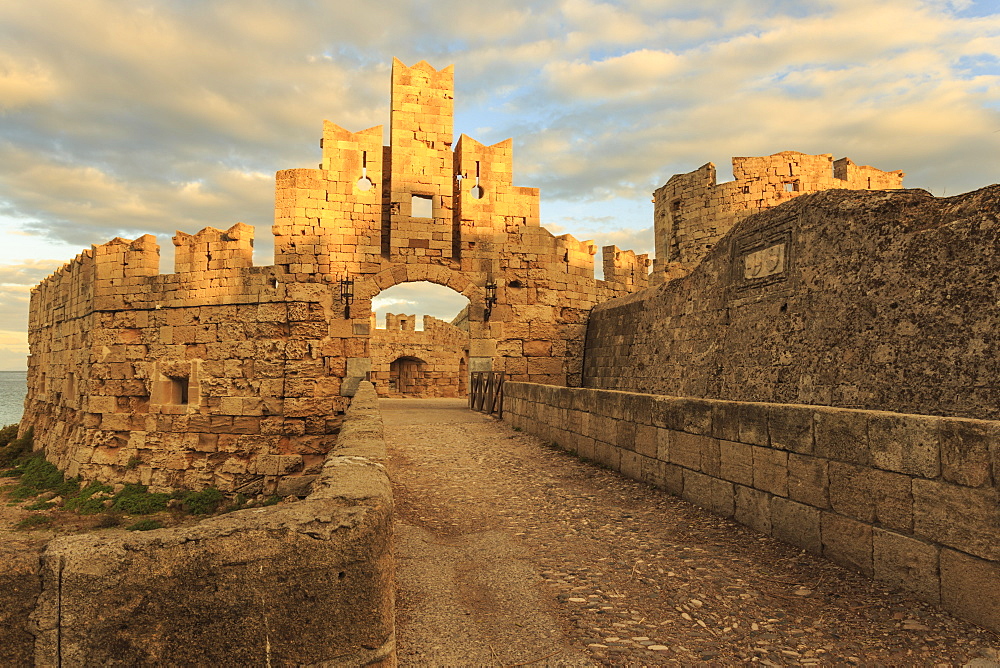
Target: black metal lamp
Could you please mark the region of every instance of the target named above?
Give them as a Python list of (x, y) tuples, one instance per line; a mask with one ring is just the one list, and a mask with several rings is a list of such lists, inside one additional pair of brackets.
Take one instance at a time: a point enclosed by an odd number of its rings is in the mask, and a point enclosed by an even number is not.
[(489, 321), (493, 307), (497, 304), (497, 285), (495, 281), (490, 281), (486, 283), (485, 288), (486, 295), (485, 300), (484, 321)]
[(354, 280), (351, 278), (345, 278), (340, 280), (341, 297), (343, 301), (345, 310), (344, 319), (350, 319), (350, 306), (354, 300)]

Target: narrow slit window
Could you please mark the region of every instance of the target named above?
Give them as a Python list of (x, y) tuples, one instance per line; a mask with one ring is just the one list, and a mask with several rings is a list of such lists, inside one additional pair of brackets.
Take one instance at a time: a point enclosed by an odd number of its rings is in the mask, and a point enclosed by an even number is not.
[(373, 182), (367, 177), (367, 151), (362, 151), (362, 174), (356, 185), (357, 189), (363, 192), (369, 191), (373, 186)]
[(470, 190), (471, 196), (476, 199), (482, 199), (485, 193), (483, 188), (480, 183), (480, 161), (476, 161), (476, 168), (475, 185)]

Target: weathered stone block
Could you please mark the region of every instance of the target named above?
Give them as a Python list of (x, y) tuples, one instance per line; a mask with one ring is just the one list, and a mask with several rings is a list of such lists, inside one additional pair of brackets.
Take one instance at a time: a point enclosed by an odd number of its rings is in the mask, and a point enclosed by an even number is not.
[(945, 607), (960, 616), (984, 627), (1000, 632), (1000, 607), (998, 603), (1000, 576), (1000, 564), (995, 560), (980, 559), (948, 549), (942, 549), (940, 557), (941, 581), (941, 600)]
[(734, 442), (739, 441), (739, 413), (740, 403), (725, 401), (721, 401), (713, 404), (712, 408), (713, 412), (712, 417), (712, 436), (718, 439)]
[(861, 573), (869, 577), (873, 575), (872, 526), (824, 510), (821, 514), (821, 535), (823, 556), (853, 571)]
[(683, 472), (683, 489), (681, 495), (684, 499), (692, 503), (724, 517), (732, 517), (734, 510), (734, 494), (732, 484), (707, 475), (688, 470)]
[(718, 478), (720, 475), (720, 454), (719, 441), (714, 438), (709, 438), (703, 445), (701, 453), (701, 471), (711, 476)]
[(768, 405), (758, 403), (743, 403), (738, 406), (739, 436), (737, 440), (744, 443), (760, 446), (769, 446), (768, 425)]
[(577, 441), (577, 455), (583, 459), (591, 460), (595, 460), (596, 440), (590, 437), (581, 435)]
[(938, 433), (941, 418), (878, 412), (869, 414), (868, 431), (873, 465), (886, 470), (929, 478), (937, 477), (940, 472), (940, 454)]
[(622, 450), (620, 453), (620, 466), (619, 471), (625, 476), (634, 480), (642, 480), (642, 469), (644, 457), (628, 450)]
[(753, 483), (754, 487), (778, 496), (788, 496), (788, 452), (764, 447), (754, 447), (752, 452), (753, 460)]
[(666, 462), (670, 462), (670, 445), (675, 433), (668, 429), (656, 427), (656, 444), (657, 450), (656, 455), (657, 459)]
[(1000, 494), (993, 488), (972, 488), (941, 481), (934, 481), (915, 478), (912, 485), (913, 496), (914, 534), (927, 540), (948, 546), (987, 560), (1000, 561), (1000, 543), (997, 539), (997, 528), (1000, 524)]
[(311, 490), (312, 483), (318, 478), (318, 475), (302, 475), (300, 476), (288, 476), (281, 479), (277, 482), (276, 494), (281, 497), (292, 496), (304, 497), (308, 495)]
[(814, 412), (815, 446), (815, 454), (822, 457), (867, 466), (871, 464), (871, 454), (868, 442), (867, 425), (867, 416), (866, 412), (825, 408), (815, 408)]
[(881, 529), (875, 528), (872, 535), (873, 549), (873, 574), (875, 578), (892, 586), (912, 592), (922, 600), (935, 604), (940, 603), (939, 551), (938, 547), (910, 537)]
[(782, 449), (803, 454), (812, 454), (814, 450), (814, 410), (809, 407), (781, 404), (769, 405), (768, 416), (768, 426), (771, 446), (778, 449)]
[(670, 453), (670, 462), (699, 472), (701, 466), (701, 455), (702, 451), (712, 439), (708, 436), (693, 434), (685, 432), (673, 432), (671, 436)]
[(657, 435), (658, 429), (650, 425), (641, 424), (636, 426), (634, 441), (634, 451), (646, 457), (657, 458)]
[(613, 445), (603, 441), (595, 440), (593, 459), (598, 462), (614, 470), (620, 470), (621, 450)]
[(828, 460), (795, 453), (788, 453), (788, 496), (793, 500), (822, 509), (829, 508)]
[(678, 497), (682, 496), (684, 485), (684, 468), (664, 462), (662, 468), (662, 483), (661, 488), (673, 495)]
[(752, 446), (747, 444), (725, 440), (721, 440), (720, 445), (720, 478), (749, 487), (753, 486), (753, 463)]
[(766, 535), (771, 535), (772, 531), (771, 514), (771, 494), (742, 485), (735, 485), (735, 498), (734, 519), (740, 523)]
[(623, 419), (616, 421), (615, 430), (613, 434), (614, 442), (617, 446), (625, 450), (635, 451), (636, 429), (636, 424)]
[(43, 541), (7, 535), (0, 549), (0, 599), (0, 666), (34, 666), (34, 639), (29, 630), (29, 616), (34, 608), (35, 600), (41, 591), (40, 570), (40, 551), (44, 545)]
[(911, 531), (913, 519), (913, 502), (910, 477), (904, 475), (838, 462), (830, 462), (828, 470), (830, 505), (836, 512), (870, 524), (878, 522), (887, 527), (907, 531)]
[(672, 397), (663, 397), (657, 396), (651, 408), (653, 424), (659, 427), (695, 434), (708, 435), (712, 433), (712, 414), (714, 402), (707, 400)]
[(772, 535), (779, 540), (799, 547), (817, 555), (821, 555), (822, 549), (820, 526), (820, 510), (800, 503), (779, 497), (772, 497), (771, 504)]
[(939, 421), (942, 475), (945, 480), (970, 487), (978, 487), (991, 484), (992, 480), (991, 470), (990, 444), (1000, 435), (1000, 425), (993, 421), (967, 420), (946, 418)]

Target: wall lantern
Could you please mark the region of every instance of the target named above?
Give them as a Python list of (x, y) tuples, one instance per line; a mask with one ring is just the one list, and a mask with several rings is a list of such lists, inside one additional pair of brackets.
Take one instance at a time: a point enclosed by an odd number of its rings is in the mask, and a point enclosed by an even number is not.
[(341, 298), (344, 304), (344, 319), (350, 319), (350, 306), (354, 300), (354, 280), (350, 278), (345, 278), (340, 280)]
[(485, 289), (486, 295), (485, 300), (484, 321), (489, 321), (493, 307), (497, 304), (497, 285), (495, 281), (486, 282)]

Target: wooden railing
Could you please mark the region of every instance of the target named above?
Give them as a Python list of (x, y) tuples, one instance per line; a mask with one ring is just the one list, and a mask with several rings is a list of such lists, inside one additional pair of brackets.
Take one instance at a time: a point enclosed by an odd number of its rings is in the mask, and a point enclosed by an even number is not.
[(470, 381), (469, 402), (470, 409), (496, 415), (502, 419), (503, 405), (503, 394), (504, 374), (500, 372), (472, 372)]

